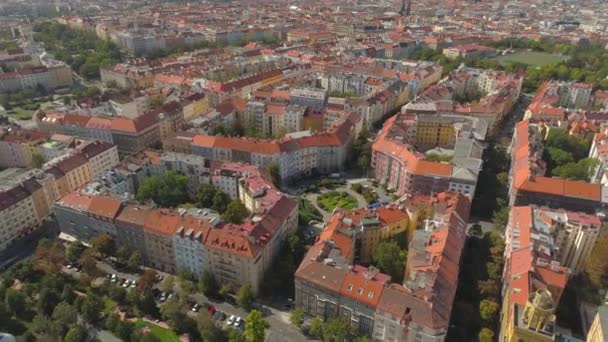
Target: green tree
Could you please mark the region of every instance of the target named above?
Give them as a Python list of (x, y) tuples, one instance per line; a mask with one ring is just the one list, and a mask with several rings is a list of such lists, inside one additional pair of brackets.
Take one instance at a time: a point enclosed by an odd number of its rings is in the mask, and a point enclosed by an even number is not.
[(239, 288), (236, 298), (236, 303), (240, 306), (246, 309), (250, 307), (253, 301), (253, 292), (252, 294), (251, 289), (248, 285), (244, 285)]
[(65, 327), (69, 326), (77, 322), (77, 312), (73, 306), (66, 302), (60, 302), (54, 309), (52, 315), (52, 319), (60, 324)]
[(97, 253), (103, 258), (109, 255), (112, 255), (113, 251), (114, 251), (115, 245), (113, 238), (108, 234), (103, 233), (94, 237), (90, 240), (90, 244), (93, 250)]
[(213, 185), (209, 183), (210, 184), (203, 184), (199, 189), (195, 197), (196, 203), (197, 201), (197, 206), (204, 208), (210, 208), (213, 204), (213, 199), (215, 195), (218, 191)]
[(319, 317), (315, 317), (311, 322), (309, 330), (309, 333), (314, 337), (320, 338), (319, 337), (321, 336), (323, 327), (323, 322)]
[(224, 283), (221, 287), (219, 291), (219, 293), (223, 298), (227, 298), (230, 294), (232, 291), (232, 286), (228, 283)]
[(396, 282), (401, 282), (403, 279), (403, 275), (406, 257), (406, 251), (401, 249), (396, 241), (392, 240), (382, 240), (373, 252), (373, 263), (383, 272), (391, 276), (392, 280)]
[(224, 331), (219, 327), (218, 327), (207, 312), (202, 312), (197, 316), (196, 321), (198, 330), (204, 342), (205, 341), (218, 341), (225, 340)]
[(278, 163), (277, 163), (273, 161), (269, 163), (268, 163), (266, 167), (268, 172), (271, 177), (273, 184), (277, 187), (279, 187), (281, 178), (280, 177), (280, 169)]
[(289, 319), (291, 324), (299, 328), (303, 323), (304, 321), (304, 312), (302, 308), (295, 308), (290, 314), (290, 315)]
[(38, 311), (44, 315), (49, 316), (52, 314), (53, 310), (58, 303), (60, 299), (57, 293), (55, 293), (52, 289), (46, 288), (42, 288), (38, 295)]
[(73, 241), (75, 242), (71, 242), (66, 251), (66, 260), (71, 263), (77, 263), (80, 257), (84, 250), (84, 246), (78, 241)]
[(265, 332), (267, 327), (269, 326), (267, 321), (263, 317), (262, 313), (257, 310), (253, 310), (245, 317), (245, 334), (248, 342), (263, 342), (265, 339)]
[(188, 182), (187, 177), (179, 174), (174, 171), (170, 171), (159, 177), (150, 177), (143, 182), (139, 188), (136, 196), (139, 201), (144, 202), (149, 200), (153, 200), (157, 204), (163, 207), (176, 207), (181, 204), (186, 203), (189, 199), (187, 190)]
[(5, 298), (5, 302), (8, 312), (17, 317), (22, 318), (24, 313), (26, 312), (26, 304), (27, 300), (26, 296), (22, 292), (12, 288), (6, 289)]
[(81, 326), (79, 325), (72, 325), (66, 334), (64, 338), (64, 342), (86, 342), (87, 340), (87, 333), (85, 329)]
[(142, 264), (142, 256), (140, 252), (138, 251), (133, 251), (130, 255), (127, 261), (127, 268), (132, 271), (136, 271), (139, 270), (139, 269)]
[(493, 342), (494, 340), (494, 335), (495, 335), (493, 331), (485, 327), (481, 329), (481, 330), (479, 333), (479, 342)]
[(241, 330), (240, 329), (230, 328), (226, 329), (226, 330), (228, 338), (228, 342), (247, 342), (247, 340), (245, 336)]
[(479, 309), (480, 315), (483, 321), (487, 324), (492, 324), (494, 321), (498, 312), (499, 308), (499, 304), (492, 300), (487, 299), (483, 299), (480, 303)]
[(43, 157), (40, 153), (36, 152), (35, 151), (32, 155), (31, 167), (39, 169), (44, 165), (45, 161)]
[(347, 323), (342, 320), (338, 318), (332, 318), (328, 320), (323, 324), (322, 334), (324, 341), (330, 341), (341, 342), (345, 341), (349, 334), (349, 328)]
[(224, 213), (226, 210), (228, 206), (231, 201), (229, 195), (221, 191), (216, 191), (216, 192), (213, 197), (211, 209), (212, 209), (220, 213)]
[(198, 285), (199, 290), (203, 292), (204, 295), (208, 297), (216, 294), (218, 290), (218, 285), (214, 276), (209, 270), (205, 270), (202, 274), (199, 280)]
[(171, 275), (167, 275), (163, 280), (161, 284), (161, 290), (163, 290), (165, 292), (172, 292), (175, 284), (175, 277)]
[(89, 294), (84, 301), (80, 312), (82, 317), (84, 321), (92, 325), (96, 325), (99, 321), (102, 312), (103, 304), (99, 297), (95, 296), (96, 295)]
[(230, 202), (222, 216), (225, 221), (231, 223), (238, 224), (242, 223), (244, 219), (248, 213), (247, 209), (241, 201), (237, 199)]

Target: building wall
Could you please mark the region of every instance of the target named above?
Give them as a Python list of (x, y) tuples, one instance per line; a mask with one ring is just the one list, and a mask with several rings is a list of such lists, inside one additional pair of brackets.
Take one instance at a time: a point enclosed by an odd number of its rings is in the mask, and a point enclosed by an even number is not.
[(174, 247), (173, 246), (173, 240), (172, 236), (163, 234), (146, 229), (144, 229), (144, 240), (147, 258), (150, 265), (153, 267), (165, 272), (175, 273), (176, 271)]
[(22, 200), (11, 205), (0, 212), (0, 251), (6, 249), (12, 241), (16, 239), (21, 233), (28, 229), (37, 225), (39, 221), (36, 212), (33, 197), (29, 196)]
[(314, 317), (319, 317), (325, 320), (339, 315), (340, 302), (340, 298), (339, 294), (335, 293), (304, 280), (297, 278), (295, 280), (295, 291), (296, 295), (295, 302), (296, 307), (303, 309), (305, 313)]
[(186, 270), (196, 277), (197, 277), (205, 271), (207, 260), (207, 251), (203, 243), (199, 240), (185, 236), (177, 235), (173, 237), (175, 257), (175, 263), (177, 271)]

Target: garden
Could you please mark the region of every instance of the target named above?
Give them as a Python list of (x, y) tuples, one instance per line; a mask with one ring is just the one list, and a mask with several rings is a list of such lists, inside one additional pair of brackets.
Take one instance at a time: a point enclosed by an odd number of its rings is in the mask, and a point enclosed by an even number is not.
[(318, 197), (318, 205), (323, 209), (329, 212), (331, 212), (336, 208), (347, 210), (357, 209), (358, 205), (357, 200), (352, 196), (345, 192), (334, 191), (330, 191), (323, 194)]

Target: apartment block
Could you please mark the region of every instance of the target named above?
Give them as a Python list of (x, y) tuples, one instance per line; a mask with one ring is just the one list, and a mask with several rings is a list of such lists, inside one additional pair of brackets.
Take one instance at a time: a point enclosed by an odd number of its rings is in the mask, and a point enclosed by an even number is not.
[[(325, 320), (334, 317), (344, 319), (352, 329), (377, 341), (443, 341), (446, 336), (457, 285), (460, 254), (466, 238), (465, 234), (471, 200), (461, 194), (452, 192), (439, 194), (431, 200), (429, 205), (433, 207), (433, 215), (411, 238), (405, 279), (392, 279), (372, 266), (364, 267), (353, 263), (354, 250), (360, 243), (354, 243), (353, 233), (341, 228), (334, 229), (332, 223), (336, 215), (328, 222), (317, 243), (310, 248), (295, 274), (296, 292), (295, 304), (308, 314)], [(460, 248), (447, 247), (453, 243)]]

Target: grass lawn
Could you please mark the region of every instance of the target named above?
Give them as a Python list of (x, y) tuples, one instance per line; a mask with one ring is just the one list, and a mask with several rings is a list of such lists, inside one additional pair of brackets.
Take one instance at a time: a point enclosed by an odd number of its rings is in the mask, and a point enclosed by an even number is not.
[(347, 210), (357, 209), (358, 205), (357, 200), (352, 196), (345, 192), (332, 191), (323, 194), (319, 196), (317, 200), (320, 207), (329, 212), (333, 211), (335, 207)]
[(520, 63), (526, 64), (531, 66), (538, 67), (546, 65), (556, 64), (567, 59), (569, 57), (555, 54), (541, 52), (527, 51), (522, 51), (497, 57), (495, 58), (503, 64)]
[(159, 341), (166, 342), (180, 342), (179, 338), (176, 333), (172, 330), (163, 328), (156, 325), (142, 320), (135, 321), (135, 329), (139, 329), (147, 327), (151, 330), (151, 334), (155, 336)]
[(35, 112), (32, 110), (28, 110), (20, 108), (15, 108), (9, 111), (8, 112), (8, 116), (19, 120), (30, 120)]

